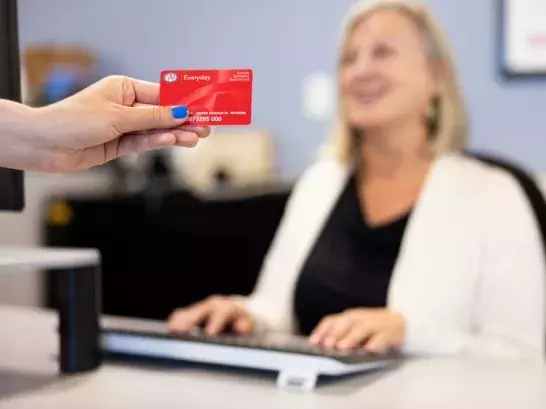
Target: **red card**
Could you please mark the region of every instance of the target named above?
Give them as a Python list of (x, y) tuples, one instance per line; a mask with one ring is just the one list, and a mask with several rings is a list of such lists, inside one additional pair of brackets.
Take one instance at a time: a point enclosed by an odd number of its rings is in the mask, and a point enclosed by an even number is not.
[(249, 69), (235, 69), (231, 70), (165, 70), (161, 72), (159, 104), (163, 106), (187, 106), (190, 112), (188, 122), (192, 125), (212, 126), (223, 125), (249, 125), (251, 121), (252, 91), (253, 72)]

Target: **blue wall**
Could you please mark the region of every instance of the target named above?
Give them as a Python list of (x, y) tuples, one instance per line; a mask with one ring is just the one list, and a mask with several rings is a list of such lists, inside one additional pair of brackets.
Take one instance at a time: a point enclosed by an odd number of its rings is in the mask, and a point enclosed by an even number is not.
[[(69, 42), (89, 45), (101, 55), (103, 74), (121, 73), (149, 80), (157, 80), (159, 71), (168, 68), (227, 68), (250, 67), (255, 70), (254, 125), (273, 131), (276, 142), (280, 169), (287, 177), (297, 174), (312, 160), (315, 149), (324, 138), (328, 129), (327, 124), (309, 121), (304, 118), (301, 108), (301, 83), (306, 74), (319, 70), (332, 72), (341, 20), (354, 0), (319, 1), (315, 0), (198, 0), (158, 0), (154, 1), (106, 0), (81, 1), (67, 0), (19, 0), (21, 45), (45, 41)], [(472, 119), (471, 145), (510, 155), (536, 170), (546, 170), (546, 81), (514, 84), (501, 82), (496, 79), (495, 49), (496, 45), (495, 10), (496, 0), (428, 0), (443, 23), (450, 37)]]

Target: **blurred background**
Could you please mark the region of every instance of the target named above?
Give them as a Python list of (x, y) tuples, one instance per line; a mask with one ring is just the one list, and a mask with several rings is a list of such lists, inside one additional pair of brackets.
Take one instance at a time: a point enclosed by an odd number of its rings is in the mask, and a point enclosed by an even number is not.
[[(213, 135), (194, 150), (177, 149), (117, 161), (103, 167), (69, 176), (26, 174), (27, 210), (22, 214), (0, 214), (0, 245), (11, 244), (100, 248), (103, 259), (103, 296), (105, 313), (163, 318), (174, 306), (192, 303), (211, 293), (248, 293), (252, 288), (263, 257), (269, 245), (295, 179), (313, 161), (328, 132), (335, 103), (333, 80), (340, 27), (347, 10), (355, 1), (278, 0), (274, 2), (239, 0), (228, 2), (223, 0), (134, 2), (130, 1), (19, 0), (19, 19), (25, 103), (40, 106), (68, 96), (106, 74), (122, 74), (157, 82), (162, 69), (249, 68), (254, 69), (253, 124), (242, 129), (226, 127), (213, 130)], [(546, 170), (546, 142), (545, 133), (546, 79), (507, 80), (499, 75), (501, 62), (500, 0), (428, 0), (429, 4), (442, 22), (450, 39), (471, 119), (471, 149), (494, 152), (518, 162), (538, 174)], [(0, 277), (0, 303), (51, 305), (55, 289), (48, 272)]]

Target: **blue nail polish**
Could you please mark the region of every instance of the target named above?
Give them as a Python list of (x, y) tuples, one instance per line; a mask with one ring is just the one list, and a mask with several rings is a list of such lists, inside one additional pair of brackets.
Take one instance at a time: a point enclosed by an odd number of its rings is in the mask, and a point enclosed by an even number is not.
[(174, 119), (182, 119), (187, 117), (188, 115), (188, 108), (184, 106), (177, 106), (179, 107), (175, 107), (171, 108), (172, 115)]

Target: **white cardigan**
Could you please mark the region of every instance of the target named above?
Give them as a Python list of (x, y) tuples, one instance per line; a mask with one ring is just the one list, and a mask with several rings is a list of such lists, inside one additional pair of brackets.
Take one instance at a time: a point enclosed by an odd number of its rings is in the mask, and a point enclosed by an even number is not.
[[(490, 355), (519, 360), (530, 359), (544, 360), (546, 331), (545, 319), (546, 311), (545, 301), (546, 271), (542, 241), (532, 209), (520, 185), (508, 172), (462, 155), (445, 155), (435, 161), (408, 222), (390, 284), (387, 303), (388, 308), (402, 313), (407, 321), (406, 337), (403, 349), (406, 354), (431, 355), (448, 355), (459, 354)], [(305, 171), (294, 189), (273, 242), (265, 259), (254, 291), (249, 297), (237, 297), (253, 315), (262, 329), (284, 332), (297, 332), (293, 309), (293, 294), (300, 270), (346, 183), (350, 169), (332, 160), (321, 160)]]

